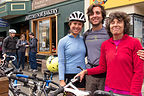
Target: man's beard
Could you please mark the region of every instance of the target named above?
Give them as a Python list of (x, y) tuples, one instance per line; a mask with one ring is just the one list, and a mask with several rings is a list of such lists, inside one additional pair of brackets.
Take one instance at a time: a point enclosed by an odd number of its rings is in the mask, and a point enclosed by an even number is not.
[(93, 27), (96, 27), (100, 25), (102, 23), (97, 23), (99, 24), (92, 24)]

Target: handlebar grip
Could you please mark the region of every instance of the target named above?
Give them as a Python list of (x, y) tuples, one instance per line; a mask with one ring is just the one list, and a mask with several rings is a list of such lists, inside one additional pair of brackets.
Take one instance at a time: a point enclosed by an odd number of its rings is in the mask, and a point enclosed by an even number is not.
[(80, 81), (80, 76), (77, 77), (72, 79), (71, 80), (72, 84), (73, 83), (77, 81)]
[(81, 66), (77, 66), (77, 68), (81, 69), (83, 71), (84, 70)]
[(108, 91), (97, 90), (94, 92), (94, 96), (131, 96), (133, 95), (129, 95), (119, 94), (113, 93), (112, 91), (106, 92)]
[(103, 96), (113, 96), (112, 93), (105, 91), (100, 90), (96, 90), (94, 93), (94, 96), (100, 96), (98, 95)]

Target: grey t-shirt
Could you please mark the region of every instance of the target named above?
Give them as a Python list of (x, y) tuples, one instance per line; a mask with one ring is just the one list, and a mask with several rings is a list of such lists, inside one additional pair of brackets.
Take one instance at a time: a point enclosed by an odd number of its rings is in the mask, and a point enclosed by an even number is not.
[[(88, 33), (88, 34), (85, 39), (85, 43), (87, 48), (87, 59), (88, 63), (96, 65), (100, 65), (99, 64), (100, 53), (101, 45), (104, 41), (109, 39), (109, 36), (105, 28), (106, 27), (102, 27), (102, 29), (98, 31), (94, 31), (90, 30)], [(91, 68), (92, 67), (88, 64), (87, 63), (87, 68)]]

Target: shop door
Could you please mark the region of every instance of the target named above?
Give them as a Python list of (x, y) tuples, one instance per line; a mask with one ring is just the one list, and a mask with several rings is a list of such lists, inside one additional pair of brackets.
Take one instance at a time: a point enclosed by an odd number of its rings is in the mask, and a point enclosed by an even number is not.
[(56, 47), (55, 49), (56, 41), (56, 20), (53, 16), (53, 18), (50, 18), (38, 20), (33, 23), (34, 25), (34, 31), (36, 32), (36, 36), (38, 40), (38, 52), (41, 53), (52, 53), (56, 52)]

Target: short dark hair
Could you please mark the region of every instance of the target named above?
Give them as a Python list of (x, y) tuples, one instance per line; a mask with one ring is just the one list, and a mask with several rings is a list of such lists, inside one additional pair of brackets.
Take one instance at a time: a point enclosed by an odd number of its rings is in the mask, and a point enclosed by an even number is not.
[(28, 34), (34, 36), (34, 34), (35, 33), (31, 32)]
[(108, 33), (111, 38), (112, 36), (112, 34), (110, 30), (110, 24), (114, 19), (123, 20), (124, 22), (124, 34), (129, 34), (130, 32), (130, 17), (127, 13), (123, 12), (115, 11), (117, 12), (114, 12), (110, 13), (108, 18), (106, 20), (106, 28)]
[(103, 6), (99, 4), (93, 4), (89, 6), (87, 10), (88, 20), (89, 18), (89, 17), (92, 13), (93, 15), (93, 8), (96, 7), (100, 7), (101, 8), (102, 18), (103, 16), (102, 23), (103, 25), (104, 21), (104, 20), (106, 16), (106, 12)]

